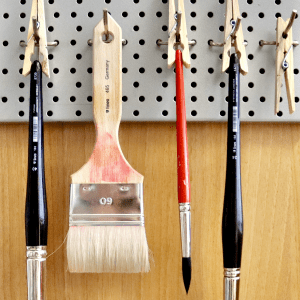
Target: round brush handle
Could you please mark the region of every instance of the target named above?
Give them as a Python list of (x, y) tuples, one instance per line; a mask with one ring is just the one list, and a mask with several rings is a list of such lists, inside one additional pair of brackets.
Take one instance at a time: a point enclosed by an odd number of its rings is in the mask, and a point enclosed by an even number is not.
[(31, 69), (30, 100), (29, 118), (28, 165), (27, 190), (26, 198), (25, 217), (26, 239), (26, 246), (47, 246), (47, 235), (48, 221), (46, 195), (45, 183), (44, 160), (44, 146), (43, 123), (43, 109), (42, 86), (42, 71), (41, 64), (36, 60), (32, 65)]
[(177, 134), (177, 162), (178, 184), (178, 199), (179, 203), (190, 203), (190, 188), (189, 171), (188, 150), (187, 135), (186, 112), (185, 100), (184, 81), (183, 71), (182, 52), (179, 50), (177, 50), (175, 59), (176, 65), (176, 110), (177, 118), (176, 122)]
[[(118, 129), (121, 120), (122, 106), (122, 74), (121, 70), (122, 66), (122, 32), (120, 27), (112, 18), (108, 13), (107, 22), (111, 41), (104, 41), (105, 35), (104, 20), (101, 20), (98, 25), (94, 28), (93, 47), (93, 83), (94, 87), (93, 92), (94, 116), (94, 120), (99, 130), (111, 133), (116, 133)], [(112, 138), (116, 138), (114, 134)]]

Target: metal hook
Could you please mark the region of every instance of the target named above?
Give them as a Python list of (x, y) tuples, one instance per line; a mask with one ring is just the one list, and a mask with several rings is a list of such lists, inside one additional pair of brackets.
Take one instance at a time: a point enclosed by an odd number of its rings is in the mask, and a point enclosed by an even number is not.
[(285, 39), (287, 37), (288, 33), (292, 26), (295, 19), (297, 15), (297, 10), (293, 10), (288, 24), (282, 35)]

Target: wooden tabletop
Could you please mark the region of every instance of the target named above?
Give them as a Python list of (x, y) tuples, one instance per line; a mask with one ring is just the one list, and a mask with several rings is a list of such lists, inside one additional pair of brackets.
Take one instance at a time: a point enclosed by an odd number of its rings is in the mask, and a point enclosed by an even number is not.
[[(120, 144), (125, 156), (133, 168), (145, 176), (144, 187), (145, 222), (147, 236), (153, 259), (151, 270), (149, 274), (70, 274), (67, 270), (65, 245), (47, 259), (47, 300), (164, 300), (195, 299), (215, 300), (222, 299), (223, 277), (221, 226), (225, 179), (226, 157), (226, 124), (212, 123), (188, 123), (188, 133), (190, 164), (192, 220), (192, 278), (189, 295), (186, 297), (181, 272), (181, 254), (178, 203), (177, 204), (176, 141), (175, 123), (121, 123)], [(300, 300), (300, 124), (241, 124), (242, 184), (244, 215), (244, 238), (242, 262), (240, 300)], [(27, 150), (28, 124), (1, 124), (0, 129), (0, 284), (0, 300), (26, 300), (26, 272), (24, 216), (27, 174)], [(45, 124), (45, 157), (46, 181), (49, 215), (49, 231), (48, 250), (49, 254), (58, 248), (64, 240), (68, 231), (68, 216), (70, 175), (80, 168), (88, 159), (92, 152), (95, 139), (94, 125), (90, 123)]]

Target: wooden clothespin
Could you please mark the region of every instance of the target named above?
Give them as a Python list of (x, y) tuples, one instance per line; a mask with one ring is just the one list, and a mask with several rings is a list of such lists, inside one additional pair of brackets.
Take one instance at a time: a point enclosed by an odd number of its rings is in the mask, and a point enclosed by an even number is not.
[(25, 57), (23, 67), (23, 75), (27, 76), (30, 72), (32, 61), (31, 63), (31, 58), (35, 51), (35, 46), (38, 45), (39, 51), (39, 60), (42, 66), (42, 70), (44, 74), (48, 77), (50, 77), (49, 70), (48, 54), (47, 45), (46, 29), (44, 9), (44, 0), (32, 0), (32, 7), (29, 25), (27, 45), (25, 52)]
[(269, 42), (262, 40), (259, 41), (259, 44), (262, 48), (264, 45), (276, 45), (276, 72), (275, 95), (275, 114), (279, 113), (279, 108), (283, 74), (284, 74), (286, 86), (288, 102), (289, 104), (289, 112), (292, 113), (295, 111), (295, 97), (293, 66), (293, 47), (299, 46), (299, 42), (293, 41), (292, 32), (292, 26), (295, 19), (297, 15), (297, 11), (293, 10), (290, 18), (285, 22), (281, 17), (277, 18), (277, 28), (276, 41)]
[(297, 10), (294, 10), (290, 18), (285, 22), (281, 17), (277, 18), (276, 51), (276, 68), (275, 105), (275, 115), (279, 112), (280, 97), (281, 93), (282, 79), (284, 73), (286, 88), (290, 114), (295, 111), (295, 97), (294, 78), (293, 55), (293, 45), (292, 28), (291, 28), (297, 14)]
[(238, 0), (227, 0), (226, 5), (226, 10), (224, 34), (225, 38), (224, 43), (223, 57), (222, 64), (222, 72), (224, 72), (229, 68), (230, 60), (230, 50), (233, 45), (235, 50), (239, 57), (240, 63), (240, 72), (245, 76), (248, 72), (248, 66), (246, 53), (241, 22), (241, 18), (240, 16)]
[(176, 46), (180, 46), (182, 51), (182, 57), (183, 63), (186, 68), (190, 68), (190, 63), (189, 44), (187, 35), (186, 22), (184, 3), (184, 0), (178, 0), (178, 8), (176, 12), (175, 0), (169, 0), (169, 27), (170, 33), (169, 31), (168, 46), (168, 68), (171, 68), (175, 63), (175, 50)]

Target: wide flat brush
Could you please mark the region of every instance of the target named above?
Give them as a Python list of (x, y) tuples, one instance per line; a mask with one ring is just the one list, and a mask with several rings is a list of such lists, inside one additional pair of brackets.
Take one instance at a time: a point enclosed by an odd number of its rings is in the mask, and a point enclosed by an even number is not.
[(130, 273), (145, 272), (149, 271), (148, 247), (145, 233), (143, 207), (143, 176), (133, 169), (125, 159), (119, 145), (118, 132), (121, 118), (122, 88), (121, 66), (122, 52), (121, 29), (111, 16), (107, 15), (107, 26), (104, 26), (104, 19), (94, 28), (93, 49), (93, 86), (94, 120), (97, 132), (96, 143), (92, 154), (88, 162), (77, 172), (71, 176), (72, 180), (70, 202), (70, 226), (67, 244), (68, 267), (70, 272), (107, 272)]
[(177, 136), (177, 162), (178, 184), (178, 198), (180, 214), (181, 235), (182, 247), (182, 271), (185, 288), (187, 294), (189, 289), (191, 278), (191, 224), (190, 201), (190, 188), (189, 169), (188, 152), (187, 135), (186, 112), (185, 100), (184, 81), (183, 71), (182, 52), (177, 49), (175, 58), (176, 66), (176, 114), (177, 118), (176, 122)]
[(43, 109), (42, 88), (42, 68), (40, 62), (36, 61), (32, 63), (31, 72), (30, 101), (29, 120), (29, 136), (28, 159), (28, 167), (27, 188), (25, 214), (26, 246), (27, 252), (27, 273), (28, 295), (28, 300), (45, 300), (45, 282), (47, 247), (47, 239), (48, 221), (46, 195), (44, 165)]
[(230, 59), (229, 76), (228, 120), (227, 156), (227, 165), (224, 202), (222, 231), (223, 251), (224, 271), (224, 300), (239, 300), (239, 287), (243, 234), (243, 216), (242, 203), (241, 180), (240, 144), (240, 81), (239, 60), (237, 54), (232, 54)]

